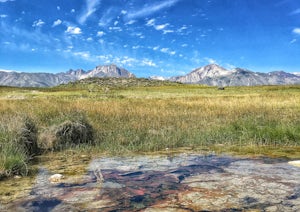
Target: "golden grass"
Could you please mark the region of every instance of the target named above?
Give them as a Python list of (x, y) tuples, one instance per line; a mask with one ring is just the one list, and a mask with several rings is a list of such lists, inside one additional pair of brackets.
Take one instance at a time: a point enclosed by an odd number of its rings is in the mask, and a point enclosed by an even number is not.
[[(85, 113), (95, 130), (96, 147), (97, 151), (115, 153), (145, 151), (156, 151), (181, 147), (198, 148), (204, 148), (223, 145), (236, 147), (253, 146), (260, 148), (264, 146), (280, 147), (300, 145), (300, 86), (280, 86), (234, 87), (227, 88), (222, 92), (213, 87), (209, 87), (194, 85), (176, 85), (172, 86), (148, 87), (136, 87), (111, 89), (107, 92), (98, 88), (96, 92), (89, 92), (88, 88), (72, 89), (68, 88), (31, 90), (15, 89), (10, 89), (0, 93), (0, 114), (8, 114), (12, 116), (19, 113), (23, 113), (34, 119), (41, 130), (57, 123), (60, 118), (76, 112)], [(9, 96), (21, 96), (24, 98), (9, 98)]]

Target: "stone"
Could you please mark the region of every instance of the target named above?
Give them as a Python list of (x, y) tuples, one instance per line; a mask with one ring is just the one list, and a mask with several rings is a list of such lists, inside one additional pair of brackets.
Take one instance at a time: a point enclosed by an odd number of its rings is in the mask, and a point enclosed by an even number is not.
[(48, 180), (52, 183), (57, 183), (61, 181), (63, 178), (64, 180), (64, 176), (61, 174), (53, 174), (55, 175), (51, 175)]
[(289, 161), (288, 164), (295, 166), (300, 167), (300, 160), (297, 160), (293, 161)]

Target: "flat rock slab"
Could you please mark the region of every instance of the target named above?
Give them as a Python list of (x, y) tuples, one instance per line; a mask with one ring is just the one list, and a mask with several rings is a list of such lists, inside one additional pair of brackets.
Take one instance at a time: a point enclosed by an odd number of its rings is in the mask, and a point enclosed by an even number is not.
[[(300, 168), (292, 165), (284, 160), (265, 158), (254, 159), (212, 155), (180, 154), (178, 155), (150, 156), (120, 157), (109, 157), (93, 160), (87, 168), (86, 174), (82, 176), (67, 176), (58, 183), (52, 184), (47, 180), (51, 174), (45, 168), (41, 169), (36, 178), (36, 183), (33, 187), (28, 197), (24, 198), (2, 208), (9, 210), (15, 209), (25, 211), (56, 211), (64, 209), (74, 211), (206, 211), (300, 211)], [(100, 183), (95, 173), (99, 173), (104, 177)]]

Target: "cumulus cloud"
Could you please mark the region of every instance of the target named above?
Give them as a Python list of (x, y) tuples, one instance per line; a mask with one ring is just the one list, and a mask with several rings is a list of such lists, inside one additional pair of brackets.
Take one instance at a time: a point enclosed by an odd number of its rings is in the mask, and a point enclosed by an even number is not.
[(98, 6), (100, 5), (101, 1), (102, 0), (86, 0), (86, 8), (79, 18), (79, 20), (78, 20), (80, 24), (81, 24), (85, 23), (88, 17), (92, 15), (92, 14), (96, 12)]
[(5, 18), (9, 16), (5, 14), (0, 14), (0, 18)]
[(139, 18), (151, 15), (162, 10), (170, 7), (174, 5), (181, 0), (166, 0), (164, 1), (160, 1), (150, 5), (147, 5), (140, 9), (133, 11), (128, 12), (126, 17), (129, 19)]
[(300, 28), (294, 28), (293, 31), (293, 33), (300, 35)]
[(40, 19), (35, 21), (34, 21), (32, 25), (32, 27), (40, 27), (44, 25), (46, 23)]
[(82, 33), (81, 29), (78, 27), (69, 26), (66, 31), (66, 33), (73, 34), (73, 35), (77, 35)]
[(58, 26), (58, 25), (62, 24), (62, 21), (60, 19), (56, 19), (58, 20), (54, 21), (52, 27)]
[(98, 31), (97, 34), (98, 37), (101, 37), (106, 33), (102, 31)]
[(163, 53), (165, 53), (171, 55), (175, 55), (176, 53), (176, 51), (172, 51), (168, 48), (162, 48), (159, 50)]

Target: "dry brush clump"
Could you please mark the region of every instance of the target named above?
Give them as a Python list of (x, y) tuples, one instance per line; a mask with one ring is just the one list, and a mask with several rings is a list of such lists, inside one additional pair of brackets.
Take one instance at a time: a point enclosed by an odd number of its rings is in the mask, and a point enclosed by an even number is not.
[(86, 118), (82, 115), (76, 115), (72, 117), (71, 116), (61, 117), (62, 121), (44, 129), (41, 133), (39, 139), (39, 144), (42, 149), (47, 150), (59, 150), (67, 148), (76, 146), (82, 144), (92, 144), (94, 139), (94, 132), (93, 128), (89, 123)]

